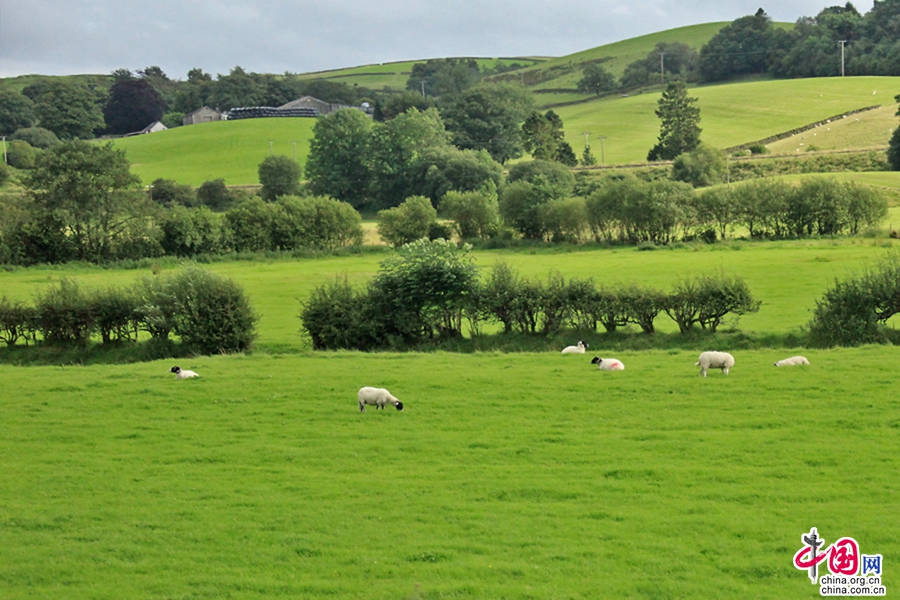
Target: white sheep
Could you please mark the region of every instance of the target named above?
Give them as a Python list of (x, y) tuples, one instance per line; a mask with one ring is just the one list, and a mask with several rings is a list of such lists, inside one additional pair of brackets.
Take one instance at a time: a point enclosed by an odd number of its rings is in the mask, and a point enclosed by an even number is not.
[(587, 347), (590, 345), (583, 341), (579, 341), (576, 346), (568, 346), (564, 348), (561, 352), (563, 354), (576, 353), (580, 354), (584, 354)]
[(591, 362), (591, 364), (597, 364), (599, 370), (608, 371), (620, 371), (625, 369), (624, 364), (617, 359), (611, 358), (606, 358), (594, 357)]
[(778, 367), (785, 366), (808, 365), (811, 363), (803, 356), (794, 356), (789, 358), (788, 358), (775, 362), (774, 366)]
[(176, 374), (176, 380), (183, 379), (199, 377), (199, 374), (193, 371), (189, 370), (183, 370), (177, 366), (173, 366), (169, 371)]
[(695, 366), (700, 366), (700, 375), (706, 377), (708, 369), (721, 369), (725, 375), (728, 375), (730, 368), (734, 366), (735, 360), (731, 354), (724, 352), (708, 351), (700, 354), (699, 359)]
[(386, 404), (392, 404), (399, 410), (403, 410), (403, 403), (391, 394), (386, 388), (362, 387), (358, 393), (358, 397), (359, 411), (366, 412), (365, 405), (375, 405), (377, 409), (384, 409)]

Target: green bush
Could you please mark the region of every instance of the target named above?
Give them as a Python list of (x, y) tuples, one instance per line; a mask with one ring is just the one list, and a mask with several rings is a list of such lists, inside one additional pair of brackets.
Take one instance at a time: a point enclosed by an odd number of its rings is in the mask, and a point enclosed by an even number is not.
[(14, 346), (19, 339), (24, 339), (27, 345), (28, 340), (34, 338), (34, 329), (36, 312), (34, 308), (20, 301), (10, 301), (4, 295), (0, 300), (0, 340), (6, 343), (10, 347)]
[(83, 291), (75, 280), (64, 278), (58, 284), (49, 286), (37, 295), (35, 304), (36, 316), (36, 325), (46, 344), (73, 345), (86, 346), (96, 325), (89, 296)]
[(489, 186), (484, 190), (472, 192), (461, 192), (451, 191), (446, 193), (440, 201), (440, 211), (445, 215), (455, 221), (458, 234), (464, 239), (493, 237), (499, 231), (500, 221), (498, 199), (495, 186)]
[[(284, 214), (277, 205), (267, 203), (257, 196), (244, 201), (236, 207), (228, 211), (225, 218), (230, 242), (235, 250), (239, 252), (248, 251), (265, 251), (273, 248), (273, 234), (279, 213)], [(285, 237), (282, 230), (282, 241)]]
[(568, 242), (579, 243), (583, 241), (588, 230), (588, 216), (585, 199), (574, 197), (555, 200), (543, 205), (542, 220), (552, 242)]
[(158, 178), (151, 183), (150, 190), (150, 196), (153, 201), (168, 207), (174, 207), (179, 206), (192, 207), (198, 205), (198, 198), (194, 188), (188, 185), (179, 184), (173, 180)]
[(250, 349), (256, 336), (255, 325), (258, 320), (240, 286), (234, 282), (199, 268), (191, 267), (175, 275), (171, 282), (175, 308), (175, 332), (190, 350), (205, 354), (235, 353)]
[(377, 215), (378, 221), (378, 233), (385, 242), (394, 246), (400, 246), (428, 237), (430, 226), (437, 220), (437, 213), (428, 198), (421, 196), (414, 196), (406, 199), (400, 206), (379, 211)]
[(354, 290), (345, 275), (336, 277), (315, 288), (308, 299), (302, 305), (300, 316), (303, 327), (312, 340), (313, 349), (368, 349), (369, 341), (361, 326), (364, 321), (363, 307), (367, 301), (365, 294)]
[(26, 170), (33, 169), (38, 151), (25, 141), (19, 140), (14, 140), (7, 143), (7, 147), (6, 151), (8, 164), (14, 168)]
[(626, 322), (640, 326), (643, 332), (650, 334), (655, 332), (654, 320), (663, 310), (666, 304), (666, 295), (662, 292), (648, 288), (644, 288), (636, 285), (632, 285), (617, 291), (618, 299), (624, 307)]
[(131, 289), (117, 288), (107, 288), (94, 291), (90, 298), (90, 305), (97, 329), (101, 336), (102, 343), (107, 344), (114, 342), (136, 342), (140, 323), (140, 314), (138, 310), (138, 300)]
[(223, 211), (228, 209), (237, 199), (235, 194), (227, 188), (223, 179), (205, 181), (196, 191), (196, 195), (199, 202), (203, 205), (215, 211)]
[(46, 149), (51, 147), (60, 143), (59, 139), (52, 131), (39, 127), (19, 128), (10, 138), (10, 140), (20, 140), (26, 142), (35, 148), (42, 149)]
[(357, 245), (362, 245), (363, 233), (360, 214), (350, 204), (325, 196), (302, 197), (285, 196), (278, 201), (291, 220), (299, 224), (298, 239), (300, 246), (326, 249)]
[(279, 155), (274, 155), (264, 158), (258, 168), (259, 181), (262, 185), (261, 195), (265, 201), (273, 201), (280, 196), (297, 195), (300, 191), (300, 181), (302, 174), (302, 168), (299, 163), (287, 156)]
[(493, 266), (491, 274), (481, 291), (481, 300), (484, 310), (494, 319), (503, 324), (505, 333), (512, 332), (516, 323), (515, 313), (519, 295), (519, 274), (505, 262), (499, 261)]
[(721, 151), (705, 144), (700, 144), (696, 149), (678, 156), (674, 161), (672, 167), (672, 176), (675, 180), (688, 183), (695, 187), (702, 187), (714, 185), (722, 182), (726, 167), (724, 155)]
[(133, 289), (140, 328), (149, 333), (153, 342), (161, 344), (167, 342), (176, 325), (177, 304), (171, 275), (156, 275), (152, 277), (145, 277), (137, 281)]

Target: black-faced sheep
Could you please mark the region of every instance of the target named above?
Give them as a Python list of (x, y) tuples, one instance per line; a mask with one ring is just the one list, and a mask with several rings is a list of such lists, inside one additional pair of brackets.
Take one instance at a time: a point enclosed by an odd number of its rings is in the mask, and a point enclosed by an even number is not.
[(386, 388), (362, 387), (358, 393), (358, 403), (360, 412), (366, 412), (365, 405), (375, 405), (377, 409), (384, 409), (385, 405), (390, 404), (394, 405), (399, 410), (403, 410), (403, 403), (391, 394)]
[(579, 341), (576, 346), (568, 346), (561, 351), (562, 354), (567, 354), (571, 353), (584, 354), (587, 347), (590, 345), (583, 341)]
[(624, 364), (617, 359), (611, 358), (606, 358), (594, 357), (591, 362), (591, 364), (596, 364), (599, 370), (608, 371), (620, 371), (625, 369)]
[(724, 352), (708, 351), (700, 354), (698, 361), (694, 366), (700, 366), (700, 375), (706, 377), (708, 369), (721, 369), (725, 375), (728, 375), (730, 368), (734, 366), (735, 360), (731, 354)]
[(183, 379), (199, 377), (198, 373), (190, 370), (183, 370), (177, 366), (173, 366), (170, 370), (170, 372), (176, 374), (176, 379)]
[(774, 366), (778, 367), (787, 366), (808, 365), (811, 363), (803, 356), (795, 356), (781, 360), (774, 363)]

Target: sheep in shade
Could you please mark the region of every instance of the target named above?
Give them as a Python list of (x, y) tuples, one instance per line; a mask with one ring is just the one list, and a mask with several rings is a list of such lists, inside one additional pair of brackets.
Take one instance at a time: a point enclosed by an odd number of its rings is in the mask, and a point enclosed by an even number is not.
[(700, 366), (700, 375), (706, 377), (708, 369), (721, 369), (725, 375), (728, 375), (729, 371), (735, 364), (735, 359), (731, 354), (724, 352), (708, 351), (700, 354), (698, 361), (694, 366)]
[(779, 367), (786, 366), (809, 365), (810, 363), (806, 357), (802, 356), (795, 356), (788, 358), (775, 362), (773, 366)]
[(606, 358), (594, 357), (591, 362), (591, 364), (596, 364), (599, 370), (606, 371), (620, 371), (625, 369), (624, 364), (617, 359), (611, 358)]
[(568, 346), (561, 351), (562, 354), (569, 354), (571, 353), (584, 354), (587, 347), (590, 345), (583, 341), (579, 341), (576, 346)]
[(358, 403), (360, 412), (366, 412), (366, 405), (372, 405), (376, 406), (376, 410), (380, 408), (384, 409), (385, 405), (390, 404), (394, 405), (399, 410), (403, 410), (403, 403), (391, 394), (386, 388), (362, 387), (358, 393)]
[(183, 379), (199, 377), (198, 373), (190, 370), (183, 370), (177, 366), (173, 366), (170, 370), (170, 372), (176, 374), (176, 380)]

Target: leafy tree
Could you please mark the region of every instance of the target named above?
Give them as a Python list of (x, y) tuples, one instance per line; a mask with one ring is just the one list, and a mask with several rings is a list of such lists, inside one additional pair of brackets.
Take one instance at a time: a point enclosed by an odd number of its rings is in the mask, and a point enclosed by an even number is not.
[(203, 207), (192, 209), (176, 204), (171, 210), (167, 211), (160, 224), (163, 234), (161, 244), (166, 254), (170, 255), (187, 257), (207, 253), (213, 253), (223, 250), (222, 243), (222, 219), (207, 208)]
[(574, 167), (578, 165), (578, 160), (570, 144), (564, 140), (558, 144), (556, 160), (561, 163), (569, 167)]
[(701, 143), (693, 150), (680, 155), (674, 160), (672, 175), (673, 179), (689, 183), (695, 187), (703, 187), (721, 183), (726, 167), (724, 155), (721, 151)]
[(281, 196), (278, 201), (288, 219), (297, 224), (296, 238), (299, 246), (318, 248), (334, 248), (362, 244), (364, 235), (362, 230), (360, 214), (347, 203), (327, 197), (303, 197)]
[(662, 83), (661, 64), (661, 54), (665, 75), (668, 80), (676, 80), (693, 81), (697, 79), (698, 57), (697, 52), (686, 44), (678, 42), (659, 42), (651, 52), (644, 58), (627, 65), (621, 79), (621, 88), (632, 88), (655, 83)]
[(283, 213), (277, 205), (266, 202), (258, 197), (252, 197), (242, 202), (237, 206), (227, 212), (225, 216), (227, 230), (234, 248), (238, 252), (254, 252), (272, 250), (276, 246), (273, 242), (273, 232), (276, 228), (275, 224), (279, 216), (283, 217)]
[(182, 126), (185, 114), (181, 112), (169, 112), (164, 114), (161, 120), (162, 124), (166, 126), (169, 129), (173, 129)]
[(588, 166), (596, 165), (597, 163), (596, 159), (592, 153), (589, 145), (586, 145), (584, 149), (581, 161), (581, 165)]
[[(895, 127), (890, 140), (887, 152), (887, 158), (892, 170), (896, 171), (900, 171), (900, 127)], [(895, 101), (900, 102), (900, 93), (895, 97)], [(900, 117), (900, 109), (897, 110), (896, 116)]]
[(150, 196), (153, 201), (171, 208), (178, 206), (192, 207), (198, 205), (197, 195), (193, 187), (186, 185), (182, 185), (173, 180), (158, 178), (151, 183), (150, 190)]
[(545, 205), (555, 200), (561, 199), (558, 188), (549, 181), (546, 176), (538, 175), (530, 182), (522, 180), (510, 184), (505, 187), (501, 196), (499, 206), (502, 217), (506, 223), (521, 234), (525, 239), (542, 240), (548, 229), (545, 217)]
[(211, 88), (211, 92), (208, 99), (209, 103), (222, 111), (227, 111), (236, 107), (259, 106), (265, 93), (265, 88), (254, 77), (243, 70), (239, 65), (232, 69), (228, 75), (219, 75)]
[(22, 128), (31, 128), (35, 123), (34, 104), (31, 99), (18, 92), (10, 90), (0, 91), (0, 135), (10, 135)]
[(166, 103), (162, 95), (145, 79), (121, 80), (114, 84), (110, 90), (110, 95), (104, 110), (104, 117), (108, 132), (114, 134), (124, 134), (139, 131), (148, 125), (161, 119), (165, 111)]
[(63, 140), (79, 139), (88, 139), (92, 137), (95, 130), (100, 130), (104, 125), (102, 114), (97, 104), (95, 93), (85, 86), (61, 81), (49, 82), (35, 101), (34, 111), (40, 122), (40, 126), (51, 131)]
[(7, 147), (6, 151), (8, 164), (13, 167), (19, 169), (32, 169), (38, 152), (27, 142), (19, 140), (14, 140), (7, 143)]
[(279, 155), (273, 155), (265, 158), (258, 167), (259, 180), (262, 185), (261, 196), (268, 201), (274, 201), (278, 196), (295, 195), (300, 192), (300, 181), (302, 174), (302, 168), (299, 163), (287, 156)]
[(698, 99), (689, 97), (684, 82), (670, 82), (660, 98), (656, 112), (661, 121), (661, 129), (658, 144), (648, 153), (648, 160), (672, 160), (684, 152), (689, 152), (695, 149), (700, 143), (700, 108), (693, 105)]
[(440, 208), (441, 213), (455, 221), (457, 231), (462, 239), (479, 238), (489, 238), (497, 234), (500, 224), (499, 206), (496, 187), (492, 182), (483, 189), (478, 191), (462, 192), (450, 191), (441, 199)]
[(59, 143), (59, 140), (54, 133), (46, 129), (39, 127), (30, 127), (17, 130), (10, 138), (12, 140), (21, 140), (27, 142), (34, 148), (45, 149), (49, 148)]
[(144, 222), (148, 211), (143, 195), (136, 191), (140, 179), (132, 174), (123, 150), (117, 150), (111, 143), (99, 145), (77, 140), (63, 143), (41, 153), (32, 172), (25, 179), (26, 192), (43, 209), (61, 219), (76, 247), (76, 259), (99, 260), (113, 257), (115, 245), (128, 233), (129, 222), (133, 220)]
[(326, 102), (349, 105), (350, 106), (357, 105), (364, 88), (353, 87), (342, 82), (338, 82), (320, 79), (302, 81), (302, 94), (313, 96)]
[(377, 101), (376, 104), (374, 117), (376, 121), (382, 122), (390, 120), (405, 112), (411, 108), (415, 108), (421, 112), (423, 112), (436, 106), (433, 99), (429, 97), (423, 97), (421, 94), (414, 91), (406, 91), (402, 93), (391, 95), (386, 102)]
[(438, 96), (458, 94), (470, 88), (479, 75), (479, 69), (477, 63), (474, 59), (462, 59), (449, 58), (445, 59), (433, 59), (426, 62), (414, 64), (406, 85), (407, 90), (421, 93), (423, 82), (425, 89), (425, 96)]
[(363, 113), (355, 109), (342, 109), (317, 120), (313, 128), (313, 137), (310, 143), (310, 150), (305, 167), (309, 190), (316, 195), (325, 195), (350, 203), (353, 207), (358, 209), (366, 203), (372, 175), (369, 158), (372, 133), (372, 121)]
[(226, 186), (224, 179), (206, 180), (196, 191), (197, 198), (200, 204), (216, 211), (227, 210), (236, 199), (235, 196)]
[(531, 113), (521, 126), (524, 149), (532, 155), (534, 159), (547, 161), (556, 160), (559, 147), (563, 139), (562, 120), (551, 110), (543, 115), (536, 111)]
[(711, 38), (709, 42), (700, 49), (699, 70), (704, 81), (719, 81), (747, 74), (766, 72), (769, 65), (769, 54), (774, 36), (774, 29), (771, 20), (763, 10), (759, 9), (755, 15), (742, 17), (723, 28)]
[(557, 198), (567, 197), (572, 191), (575, 184), (575, 177), (569, 169), (559, 163), (551, 161), (535, 160), (534, 161), (522, 162), (516, 164), (510, 168), (507, 181), (511, 183), (523, 180), (534, 184), (540, 177), (544, 177), (544, 183), (552, 188), (552, 197)]
[(451, 191), (465, 192), (479, 190), (490, 184), (496, 190), (502, 179), (502, 167), (492, 159), (485, 150), (460, 150), (452, 146), (424, 149), (412, 165), (414, 176), (413, 189), (419, 194), (428, 196), (435, 204), (446, 194)]
[(448, 131), (452, 133), (454, 145), (462, 149), (487, 150), (494, 160), (502, 164), (511, 159), (520, 157), (523, 150), (520, 125), (534, 109), (534, 101), (530, 93), (522, 86), (508, 83), (492, 84), (482, 83), (467, 90), (457, 96), (442, 108), (441, 112)]
[(378, 232), (381, 239), (395, 247), (428, 237), (430, 226), (437, 220), (437, 213), (429, 199), (421, 196), (414, 196), (407, 199), (398, 206), (378, 212)]
[(597, 63), (589, 63), (583, 70), (583, 77), (577, 82), (576, 86), (579, 92), (586, 93), (591, 93), (598, 96), (603, 93), (615, 89), (616, 85), (615, 77), (601, 65)]

